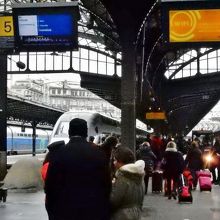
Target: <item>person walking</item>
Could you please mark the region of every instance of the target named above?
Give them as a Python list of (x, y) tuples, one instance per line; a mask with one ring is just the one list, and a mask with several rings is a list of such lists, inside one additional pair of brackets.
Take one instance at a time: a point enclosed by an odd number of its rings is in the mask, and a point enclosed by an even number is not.
[(112, 156), (112, 151), (116, 146), (118, 144), (118, 140), (117, 137), (113, 136), (108, 136), (110, 137), (107, 137), (103, 143), (99, 146), (100, 150), (101, 150), (105, 153), (106, 157), (109, 162), (109, 164)]
[(116, 168), (116, 172), (115, 179), (113, 182), (111, 195), (110, 199), (112, 210), (112, 215), (111, 220), (141, 220), (141, 210), (143, 202), (144, 196), (144, 185), (143, 181), (144, 175), (144, 167), (145, 165), (143, 160), (139, 160), (134, 163), (135, 159), (133, 152), (128, 148), (120, 146), (115, 150), (114, 155), (114, 164)]
[(107, 161), (108, 161), (109, 167), (111, 172), (111, 176), (113, 179), (115, 171), (113, 163), (113, 152), (116, 147), (117, 143), (118, 145), (118, 141), (117, 137), (113, 136), (110, 136), (106, 138), (104, 142), (100, 145), (99, 144), (99, 149), (105, 153)]
[(184, 160), (182, 155), (177, 149), (176, 143), (172, 141), (171, 141), (167, 144), (163, 159), (162, 158), (161, 168), (163, 169), (163, 173), (165, 180), (166, 178), (167, 186), (167, 191), (168, 199), (170, 199), (173, 197), (175, 200), (177, 192), (176, 191), (179, 185), (180, 181), (180, 176), (184, 169)]
[(152, 176), (152, 173), (155, 167), (155, 163), (157, 158), (156, 157), (156, 156), (151, 149), (149, 142), (143, 142), (140, 146), (138, 150), (136, 151), (136, 155), (137, 159), (140, 159), (144, 161), (145, 163), (145, 174), (144, 178), (145, 188), (145, 194), (147, 194), (148, 187), (149, 177)]
[(94, 148), (91, 143), (86, 141), (87, 133), (87, 123), (84, 119), (75, 118), (70, 121), (69, 126), (69, 137), (70, 139), (68, 143), (58, 151), (59, 157), (55, 157), (49, 164), (45, 181), (46, 204), (49, 220), (110, 220), (110, 209), (109, 198), (111, 190), (111, 179), (108, 164), (104, 153), (97, 148)]
[(163, 148), (162, 150), (163, 146), (163, 142), (161, 138), (161, 135), (158, 133), (156, 133), (151, 139), (150, 145), (153, 152), (155, 154), (157, 158), (157, 164), (159, 167), (162, 158)]
[(185, 164), (186, 166), (190, 171), (192, 175), (193, 179), (193, 189), (195, 189), (197, 185), (198, 179), (196, 173), (198, 171), (201, 169), (203, 169), (203, 161), (202, 152), (199, 148), (199, 145), (197, 141), (193, 141), (189, 150), (187, 153), (185, 160)]
[[(213, 154), (213, 159), (212, 166), (210, 170), (212, 173), (213, 179), (213, 183), (216, 184), (220, 184), (220, 141), (219, 137), (216, 137), (215, 143), (214, 144), (212, 148)], [(217, 171), (217, 177), (216, 174), (216, 169)]]

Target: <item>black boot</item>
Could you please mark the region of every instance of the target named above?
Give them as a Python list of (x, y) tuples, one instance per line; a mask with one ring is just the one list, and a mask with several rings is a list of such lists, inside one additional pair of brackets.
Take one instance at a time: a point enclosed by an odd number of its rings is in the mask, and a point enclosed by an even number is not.
[(177, 200), (176, 199), (176, 193), (174, 191), (172, 194), (173, 199)]

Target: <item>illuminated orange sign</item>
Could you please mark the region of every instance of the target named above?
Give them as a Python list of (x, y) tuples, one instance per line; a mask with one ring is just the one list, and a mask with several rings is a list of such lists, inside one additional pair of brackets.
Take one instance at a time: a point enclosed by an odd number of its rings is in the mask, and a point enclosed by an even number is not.
[(220, 9), (205, 9), (203, 10), (173, 10), (169, 11), (169, 41), (172, 42), (220, 42)]
[(151, 120), (152, 119), (157, 120), (155, 119), (160, 120), (165, 120), (166, 118), (165, 113), (163, 112), (147, 112), (146, 115), (146, 119)]

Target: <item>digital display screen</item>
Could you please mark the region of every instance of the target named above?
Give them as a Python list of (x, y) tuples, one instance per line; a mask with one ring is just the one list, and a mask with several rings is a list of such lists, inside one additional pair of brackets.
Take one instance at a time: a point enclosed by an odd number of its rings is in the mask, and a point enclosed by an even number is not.
[(77, 20), (78, 22), (77, 14), (75, 8), (69, 7), (48, 7), (22, 8), (14, 8), (13, 10), (15, 25), (15, 48), (19, 51), (54, 51), (78, 50), (78, 39)]
[(198, 1), (172, 1), (162, 0), (162, 26), (164, 43), (174, 46), (180, 47), (206, 47), (219, 46), (220, 40), (220, 1)]
[(171, 10), (169, 13), (169, 41), (172, 42), (195, 42), (220, 41), (220, 9), (208, 9), (204, 10)]
[(71, 28), (72, 23), (71, 20), (73, 19), (71, 15), (62, 14), (59, 14), (55, 15), (26, 15), (18, 16), (19, 35), (22, 37), (23, 36), (56, 36), (54, 35), (61, 36), (68, 36), (72, 34), (72, 26)]
[(72, 38), (69, 36), (73, 36), (72, 18), (73, 20), (72, 15), (61, 14), (58, 14), (54, 15), (24, 15), (18, 16), (18, 20), (19, 36), (24, 45), (43, 46), (48, 46), (52, 45), (59, 46), (69, 46), (71, 47), (72, 42)]

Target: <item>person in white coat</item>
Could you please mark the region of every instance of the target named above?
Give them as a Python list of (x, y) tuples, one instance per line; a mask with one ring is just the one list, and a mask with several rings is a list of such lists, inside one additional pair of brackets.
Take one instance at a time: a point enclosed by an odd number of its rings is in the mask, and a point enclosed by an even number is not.
[(144, 171), (145, 163), (142, 159), (135, 162), (135, 158), (133, 152), (128, 148), (123, 147), (119, 147), (114, 153), (114, 164), (116, 168), (116, 172), (115, 179), (112, 186), (112, 190), (110, 199), (112, 210), (111, 220), (141, 220), (141, 210), (143, 202), (144, 194), (144, 181), (145, 169)]

